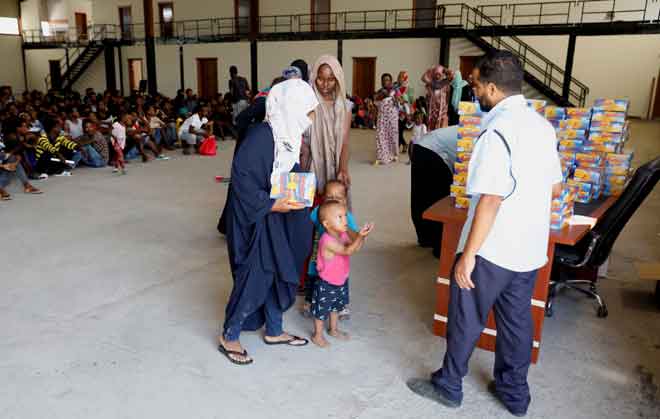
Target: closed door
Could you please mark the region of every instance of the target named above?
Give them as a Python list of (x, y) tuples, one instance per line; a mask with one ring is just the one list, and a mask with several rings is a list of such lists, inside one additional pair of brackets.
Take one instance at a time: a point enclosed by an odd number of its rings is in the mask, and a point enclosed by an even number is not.
[(131, 91), (139, 90), (140, 82), (143, 78), (142, 65), (142, 59), (128, 59), (129, 75), (129, 87)]
[(174, 33), (173, 14), (173, 3), (159, 3), (159, 15), (161, 36), (166, 38), (169, 37), (173, 37)]
[(415, 25), (415, 28), (431, 28), (436, 26), (436, 0), (413, 0), (413, 13)]
[(375, 73), (376, 57), (355, 57), (353, 60), (353, 95), (357, 96), (363, 99), (367, 98), (375, 92)]
[(234, 4), (235, 6), (236, 29), (239, 34), (248, 34), (255, 35), (259, 30), (259, 0), (235, 0)]
[(218, 81), (217, 58), (197, 58), (198, 94), (201, 98), (210, 99), (216, 96), (218, 92)]
[(50, 87), (56, 89), (60, 89), (62, 84), (62, 78), (61, 73), (60, 60), (49, 60), (49, 70), (51, 79), (51, 83)]
[(462, 76), (465, 81), (468, 77), (472, 72), (479, 57), (475, 56), (460, 56), (460, 71)]
[(656, 80), (655, 96), (652, 115), (652, 119), (659, 118), (660, 118), (660, 72), (659, 70), (658, 77)]
[(330, 0), (311, 0), (312, 22), (312, 31), (317, 31), (321, 32), (330, 30), (330, 19), (331, 5)]
[(87, 18), (85, 13), (75, 13), (75, 17), (76, 29), (79, 39), (84, 40), (88, 39)]
[(122, 33), (122, 38), (127, 40), (132, 38), (131, 30), (132, 24), (132, 20), (131, 7), (130, 6), (126, 7), (119, 7), (119, 17), (121, 33)]

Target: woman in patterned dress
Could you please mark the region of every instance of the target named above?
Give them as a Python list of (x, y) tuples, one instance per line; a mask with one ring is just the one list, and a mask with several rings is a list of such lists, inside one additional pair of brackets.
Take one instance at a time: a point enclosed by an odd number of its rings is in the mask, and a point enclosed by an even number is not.
[(373, 165), (388, 164), (398, 160), (398, 150), (399, 110), (396, 101), (392, 78), (391, 74), (386, 73), (381, 76), (382, 87), (376, 95), (376, 104), (378, 108), (377, 134), (376, 137), (376, 150), (377, 158)]

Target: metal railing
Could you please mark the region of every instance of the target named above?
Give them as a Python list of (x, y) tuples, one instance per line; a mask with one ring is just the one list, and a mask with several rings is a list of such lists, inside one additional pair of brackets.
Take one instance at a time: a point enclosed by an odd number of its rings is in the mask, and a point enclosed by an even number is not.
[[(503, 49), (510, 51), (517, 55), (520, 60), (524, 70), (529, 74), (540, 81), (551, 90), (561, 95), (563, 89), (564, 77), (564, 70), (546, 57), (516, 36), (493, 36), (493, 37), (482, 38), (494, 48)], [(481, 27), (498, 25), (497, 21), (487, 16), (477, 9), (472, 9), (466, 14), (465, 29), (477, 29)], [(580, 106), (584, 105), (589, 91), (588, 87), (577, 79), (571, 77), (569, 88), (569, 100), (571, 99)]]
[(660, 23), (660, 2), (653, 0), (631, 0), (626, 0), (625, 4), (622, 0), (584, 0), (580, 1), (559, 1), (527, 3), (482, 5), (476, 8), (498, 25), (505, 26), (550, 25), (579, 25), (587, 23), (610, 23), (619, 22)]
[[(86, 47), (82, 46), (70, 50), (68, 53), (68, 60), (65, 54), (59, 61), (60, 71), (60, 75), (63, 79), (62, 82), (66, 81), (65, 80), (65, 76), (69, 69), (71, 65), (75, 62)], [(49, 90), (51, 86), (51, 74), (49, 73), (44, 79), (46, 87), (46, 90)]]

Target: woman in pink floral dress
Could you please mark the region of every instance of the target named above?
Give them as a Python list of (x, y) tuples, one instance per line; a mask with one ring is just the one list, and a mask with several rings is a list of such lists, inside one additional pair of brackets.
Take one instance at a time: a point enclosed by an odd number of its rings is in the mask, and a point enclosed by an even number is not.
[(453, 77), (450, 71), (448, 71), (441, 65), (436, 65), (425, 72), (422, 78), (422, 82), (426, 85), (427, 95), (427, 100), (429, 107), (428, 128), (429, 132), (439, 128), (444, 128), (448, 126), (448, 97), (450, 84)]
[(376, 104), (378, 108), (377, 134), (376, 138), (377, 158), (373, 165), (388, 164), (398, 160), (398, 134), (399, 110), (397, 104), (393, 87), (393, 80), (390, 74), (386, 73), (381, 76), (382, 88), (376, 93)]

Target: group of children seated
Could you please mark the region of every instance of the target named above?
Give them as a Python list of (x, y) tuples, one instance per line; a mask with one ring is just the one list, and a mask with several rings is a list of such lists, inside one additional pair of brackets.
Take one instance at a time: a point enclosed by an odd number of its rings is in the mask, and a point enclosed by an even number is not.
[(5, 189), (14, 178), (21, 182), (26, 193), (37, 194), (42, 192), (31, 184), (30, 180), (44, 180), (51, 176), (71, 176), (73, 169), (81, 165), (96, 168), (112, 165), (117, 173), (126, 174), (125, 161), (140, 158), (144, 162), (169, 159), (162, 151), (181, 148), (184, 154), (191, 154), (193, 150), (198, 152), (203, 141), (217, 137), (223, 139), (228, 135), (236, 137), (231, 114), (231, 98), (219, 95), (208, 103), (199, 102), (189, 88), (184, 97), (183, 90), (173, 100), (160, 95), (151, 97), (135, 92), (129, 97), (122, 97), (116, 92), (107, 91), (99, 95), (89, 88), (83, 96), (76, 92), (59, 93), (53, 90), (46, 94), (38, 91), (26, 92), (17, 99), (8, 85), (0, 88), (0, 199), (8, 201), (12, 197)]

